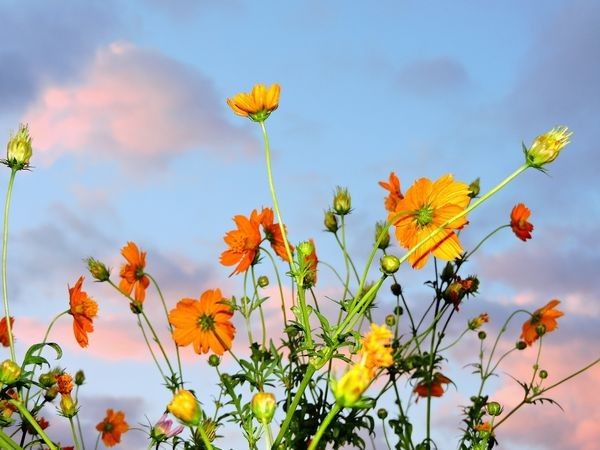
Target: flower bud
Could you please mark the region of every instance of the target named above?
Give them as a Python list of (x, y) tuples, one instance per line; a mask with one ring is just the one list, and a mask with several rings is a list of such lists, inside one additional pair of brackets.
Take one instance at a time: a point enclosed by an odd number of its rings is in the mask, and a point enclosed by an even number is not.
[(110, 280), (110, 270), (106, 267), (104, 263), (93, 258), (94, 257), (88, 257), (86, 261), (88, 269), (93, 278), (100, 282), (104, 282)]
[(214, 354), (211, 354), (208, 359), (208, 362), (210, 366), (214, 367), (218, 367), (220, 363), (220, 357)]
[(269, 284), (269, 280), (267, 276), (266, 276), (263, 275), (258, 278), (257, 283), (259, 287), (264, 288), (268, 286)]
[(337, 218), (332, 210), (327, 210), (324, 214), (324, 224), (327, 231), (334, 233), (336, 233), (339, 228), (337, 220)]
[(196, 397), (189, 391), (180, 388), (174, 396), (172, 400), (167, 407), (168, 411), (183, 423), (188, 426), (196, 426), (200, 423), (201, 413)]
[(542, 369), (539, 373), (539, 377), (542, 379), (546, 379), (548, 377), (548, 373), (547, 371)]
[(15, 383), (19, 378), (21, 374), (21, 370), (20, 366), (13, 361), (9, 359), (3, 361), (0, 365), (0, 382), (4, 384), (9, 385)]
[(349, 370), (338, 380), (332, 380), (331, 384), (333, 393), (337, 403), (343, 407), (352, 407), (357, 403), (368, 386), (370, 382), (369, 370), (364, 366), (359, 364), (354, 366)]
[(477, 291), (479, 287), (479, 281), (477, 277), (475, 276), (470, 276), (465, 279), (460, 281), (461, 284), (464, 290), (465, 294), (470, 295), (477, 293)]
[(484, 331), (479, 331), (478, 334), (478, 338), (481, 340), (485, 340), (487, 336), (486, 332)]
[(51, 402), (56, 398), (58, 394), (58, 390), (56, 386), (54, 386), (47, 389), (44, 394), (44, 398), (47, 402)]
[(85, 380), (85, 374), (83, 370), (78, 370), (75, 375), (75, 384), (78, 386), (80, 386), (84, 384)]
[(251, 403), (251, 408), (254, 415), (260, 423), (270, 423), (274, 415), (277, 406), (275, 397), (272, 393), (258, 392), (253, 397)]
[(451, 281), (454, 277), (455, 275), (454, 266), (451, 262), (447, 262), (442, 272), (440, 277), (443, 282), (447, 282)]
[(489, 415), (494, 416), (498, 416), (502, 413), (503, 409), (499, 402), (490, 402), (486, 405), (486, 409)]
[(544, 324), (539, 324), (536, 328), (536, 332), (539, 337), (543, 336), (546, 332), (546, 328)]
[(470, 198), (474, 198), (478, 196), (480, 192), (480, 179), (479, 177), (473, 181), (469, 186), (469, 196)]
[(210, 419), (205, 419), (196, 431), (195, 435), (197, 440), (201, 440), (201, 435), (199, 431), (200, 427), (203, 429), (209, 441), (209, 442), (213, 442), (216, 438), (216, 432), (218, 423)]
[(394, 314), (397, 316), (401, 316), (403, 313), (403, 307), (401, 306), (396, 306), (394, 309)]
[(314, 243), (314, 241), (312, 240), (301, 242), (297, 247), (298, 262), (300, 267), (304, 272), (303, 283), (303, 288), (308, 289), (316, 284), (317, 280), (317, 268), (318, 260)]
[(385, 322), (387, 326), (392, 327), (396, 325), (396, 316), (392, 314), (390, 314), (385, 317)]
[[(385, 250), (389, 247), (390, 241), (390, 237), (389, 230), (387, 226), (386, 222), (377, 222), (375, 226), (375, 243), (379, 238), (378, 249)], [(380, 236), (382, 236), (381, 238), (380, 240)]]
[(468, 328), (471, 330), (476, 330), (489, 321), (489, 317), (487, 313), (482, 313), (484, 314), (481, 314), (477, 317), (470, 320), (469, 320), (468, 324)]
[(380, 263), (381, 269), (383, 273), (387, 275), (391, 275), (398, 271), (400, 266), (400, 262), (399, 258), (393, 255), (386, 255), (381, 258)]
[(64, 394), (61, 396), (60, 407), (60, 414), (67, 418), (72, 418), (77, 414), (78, 410), (77, 406), (70, 394)]
[(402, 290), (401, 285), (397, 283), (393, 283), (390, 287), (391, 291), (393, 295), (398, 296), (402, 295)]
[(377, 414), (378, 417), (383, 420), (386, 418), (387, 418), (388, 414), (387, 410), (383, 408), (379, 408), (381, 409), (378, 409)]
[(11, 169), (20, 170), (28, 167), (30, 159), (32, 155), (32, 150), (31, 139), (29, 135), (28, 126), (21, 124), (18, 131), (15, 135), (11, 135), (7, 145), (7, 158), (5, 162)]
[(523, 349), (527, 348), (527, 343), (523, 341), (518, 341), (515, 346), (518, 350), (525, 350)]
[(56, 384), (56, 374), (53, 372), (48, 372), (40, 375), (38, 379), (42, 387), (47, 388), (51, 387)]
[(524, 151), (526, 159), (526, 163), (531, 167), (540, 169), (545, 165), (555, 160), (564, 147), (570, 142), (569, 139), (572, 134), (566, 126), (556, 127), (545, 133), (536, 137), (529, 149), (524, 146)]
[(450, 284), (443, 293), (443, 297), (446, 302), (451, 303), (457, 308), (466, 293), (461, 282), (459, 281), (455, 281)]
[(342, 187), (338, 186), (334, 194), (333, 205), (333, 209), (335, 213), (341, 216), (349, 214), (351, 211), (351, 197), (347, 189)]

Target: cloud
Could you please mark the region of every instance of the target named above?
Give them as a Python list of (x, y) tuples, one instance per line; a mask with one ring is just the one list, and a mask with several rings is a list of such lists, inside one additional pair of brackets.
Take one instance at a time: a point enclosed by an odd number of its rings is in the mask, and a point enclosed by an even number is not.
[(245, 129), (231, 126), (224, 118), (226, 107), (223, 100), (215, 91), (211, 81), (195, 69), (156, 51), (140, 49), (129, 43), (112, 44), (99, 50), (81, 81), (68, 84), (49, 84), (25, 114), (24, 121), (29, 123), (36, 147), (45, 161), (53, 161), (64, 153), (76, 153), (102, 159), (114, 159), (127, 164), (131, 174), (152, 166), (164, 168), (165, 162), (177, 155), (191, 149), (200, 148), (214, 155), (229, 157), (242, 154), (254, 154), (257, 147), (256, 140)]
[(466, 70), (460, 62), (447, 58), (441, 58), (415, 61), (401, 69), (397, 77), (398, 84), (404, 91), (422, 95), (431, 95), (436, 94), (451, 93), (464, 87), (468, 82), (469, 78)]

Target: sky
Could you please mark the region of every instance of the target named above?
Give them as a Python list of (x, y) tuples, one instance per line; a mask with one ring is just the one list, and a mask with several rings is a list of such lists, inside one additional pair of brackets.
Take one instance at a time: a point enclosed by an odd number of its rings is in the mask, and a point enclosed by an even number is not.
[[(468, 183), (479, 176), (484, 193), (522, 163), (521, 144), (557, 125), (573, 129), (572, 143), (549, 168), (549, 174), (528, 171), (471, 214), (460, 240), (471, 249), (492, 229), (507, 222), (512, 206), (523, 201), (532, 211), (533, 239), (524, 243), (505, 229), (477, 253), (466, 269), (480, 277), (481, 293), (461, 309), (454, 331), (482, 311), (491, 314), (490, 335), (515, 308), (535, 309), (558, 297), (565, 315), (544, 345), (543, 364), (554, 381), (598, 357), (600, 306), (595, 279), (600, 258), (594, 244), (600, 230), (600, 194), (596, 177), (600, 164), (595, 133), (600, 116), (599, 4), (593, 1), (407, 2), (188, 0), (77, 1), (3, 0), (0, 4), (0, 140), (7, 139), (21, 121), (29, 124), (34, 146), (33, 170), (17, 174), (10, 216), (9, 291), (19, 352), (41, 339), (50, 319), (68, 306), (67, 288), (86, 272), (82, 259), (92, 255), (118, 271), (121, 247), (131, 239), (147, 252), (148, 271), (159, 280), (169, 304), (219, 286), (227, 296), (241, 294), (241, 279), (219, 264), (224, 232), (233, 228), (232, 217), (271, 204), (258, 126), (230, 112), (224, 100), (259, 83), (282, 85), (280, 105), (267, 121), (273, 152), (274, 179), (292, 242), (315, 238), (320, 258), (337, 265), (343, 263), (332, 236), (323, 232), (322, 218), (337, 185), (350, 188), (354, 210), (347, 220), (349, 251), (362, 267), (371, 247), (374, 222), (385, 218), (383, 191), (377, 184), (395, 170), (404, 189), (421, 177), (437, 178), (447, 172)], [(93, 428), (108, 407), (124, 410), (131, 425), (158, 420), (168, 400), (124, 298), (87, 277), (85, 288), (101, 305), (88, 349), (77, 347), (68, 318), (60, 320), (50, 335), (66, 349), (59, 365), (86, 371), (88, 382), (82, 389), (82, 422), (94, 442)], [(598, 366), (554, 393), (564, 410), (548, 406), (523, 409), (499, 431), (500, 448), (523, 450), (594, 449), (600, 439), (600, 407), (592, 394), (600, 381)], [(476, 355), (476, 341), (468, 339), (451, 353), (457, 365), (447, 368), (457, 386), (435, 403), (444, 416), (435, 419), (441, 449), (453, 448), (460, 423), (460, 409), (475, 381), (466, 366)], [(422, 283), (432, 275), (432, 265), (417, 273), (404, 266), (399, 273), (411, 302), (425, 301)], [(183, 354), (191, 384), (216, 380), (206, 358), (189, 352)], [(536, 355), (529, 349), (507, 360), (502, 373), (526, 377)], [(519, 402), (514, 381), (504, 374), (494, 383), (492, 395), (507, 406)], [(145, 449), (142, 432), (132, 431), (124, 436), (123, 449)], [(383, 294), (377, 299), (380, 320), (393, 308), (392, 299)], [(326, 275), (317, 290), (322, 297), (340, 292)], [(516, 323), (502, 344), (512, 346), (520, 331)], [(159, 320), (161, 312), (155, 295), (147, 308)], [(272, 305), (267, 317), (277, 325), (279, 305)], [(49, 434), (69, 440), (58, 424)], [(243, 326), (239, 323), (237, 344), (243, 353)], [(8, 185), (9, 170), (0, 172), (0, 184)], [(423, 417), (422, 403), (414, 407), (415, 417)], [(222, 447), (240, 445), (234, 435)]]

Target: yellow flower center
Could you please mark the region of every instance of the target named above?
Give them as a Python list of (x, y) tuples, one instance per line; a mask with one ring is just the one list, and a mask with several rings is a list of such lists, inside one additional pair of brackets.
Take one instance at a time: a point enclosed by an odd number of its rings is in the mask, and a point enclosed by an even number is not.
[(214, 328), (215, 322), (214, 317), (210, 315), (202, 314), (198, 319), (198, 325), (202, 331), (213, 331), (215, 327)]
[(423, 227), (431, 223), (433, 220), (434, 211), (432, 207), (428, 206), (424, 206), (415, 212), (414, 216), (416, 221), (419, 226)]

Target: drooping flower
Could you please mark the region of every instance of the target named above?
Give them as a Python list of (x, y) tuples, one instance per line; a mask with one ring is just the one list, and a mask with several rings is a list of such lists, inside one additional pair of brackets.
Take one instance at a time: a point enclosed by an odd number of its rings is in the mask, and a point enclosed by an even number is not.
[(82, 347), (88, 346), (88, 338), (87, 333), (94, 331), (93, 320), (96, 316), (98, 311), (98, 305), (86, 292), (82, 291), (82, 286), (84, 278), (82, 275), (73, 287), (69, 289), (70, 307), (69, 312), (73, 317), (73, 327), (74, 335), (78, 343)]
[(447, 384), (451, 383), (451, 380), (442, 374), (438, 372), (433, 375), (432, 381), (423, 380), (415, 386), (414, 391), (419, 397), (441, 397), (445, 392), (443, 384)]
[(125, 420), (125, 415), (123, 411), (113, 411), (113, 409), (107, 409), (106, 416), (103, 421), (96, 425), (96, 429), (100, 432), (103, 443), (108, 447), (116, 446), (121, 440), (121, 435), (129, 430), (129, 426)]
[(230, 248), (222, 253), (220, 257), (221, 264), (228, 266), (238, 264), (232, 274), (238, 274), (244, 272), (253, 264), (258, 253), (260, 244), (262, 239), (259, 228), (261, 216), (253, 209), (249, 219), (242, 215), (236, 215), (233, 219), (238, 229), (227, 232), (224, 238), (225, 242)]
[(127, 264), (123, 265), (120, 271), (121, 281), (119, 285), (120, 290), (127, 295), (131, 295), (132, 291), (135, 291), (133, 297), (137, 303), (142, 304), (145, 298), (145, 291), (148, 287), (150, 283), (148, 276), (144, 274), (145, 264), (146, 252), (141, 252), (135, 243), (129, 242), (120, 250), (123, 257), (127, 260)]
[(184, 389), (180, 389), (175, 394), (172, 400), (167, 407), (168, 411), (183, 423), (189, 426), (195, 426), (199, 424), (202, 415), (196, 397), (191, 392)]
[(403, 194), (401, 193), (401, 189), (399, 180), (395, 172), (391, 172), (389, 177), (389, 181), (380, 181), (379, 184), (380, 186), (389, 191), (389, 193), (384, 201), (385, 208), (388, 212), (393, 213), (396, 209), (398, 202), (404, 198)]
[(520, 239), (524, 241), (532, 238), (531, 232), (535, 227), (528, 221), (531, 214), (531, 212), (523, 203), (519, 203), (512, 208), (510, 219), (510, 225), (515, 235)]
[[(282, 235), (281, 229), (278, 223), (274, 223), (274, 214), (272, 208), (263, 208), (260, 214), (260, 224), (262, 225), (265, 237), (270, 243), (276, 254), (285, 261), (290, 262), (286, 251), (283, 234)], [(293, 252), (293, 246), (289, 244), (290, 251)]]
[[(2, 317), (0, 320), (0, 344), (5, 347), (8, 347), (10, 344), (6, 319), (6, 317)], [(15, 320), (14, 317), (10, 317), (10, 320), (11, 330), (13, 329), (13, 325)]]
[(391, 344), (393, 337), (391, 330), (384, 325), (378, 325), (372, 322), (370, 331), (366, 333), (361, 342), (362, 345), (360, 353), (365, 359), (365, 363), (366, 367), (373, 370), (384, 367), (388, 367), (392, 365), (393, 361)]
[(236, 115), (249, 118), (257, 122), (262, 122), (267, 119), (270, 114), (278, 107), (280, 92), (280, 85), (276, 83), (267, 88), (264, 84), (256, 84), (250, 93), (239, 93), (227, 99), (227, 103)]
[(222, 296), (220, 289), (206, 290), (198, 300), (187, 298), (180, 300), (177, 305), (169, 314), (169, 321), (174, 328), (173, 337), (177, 345), (182, 346), (193, 344), (194, 351), (199, 354), (211, 351), (221, 356), (225, 350), (230, 349), (235, 333), (235, 328), (231, 321), (234, 312), (231, 307)]
[(539, 338), (540, 334), (538, 328), (542, 326), (542, 334), (545, 333), (551, 332), (556, 329), (558, 324), (556, 319), (564, 315), (564, 313), (558, 310), (554, 309), (560, 302), (558, 299), (553, 299), (544, 306), (533, 313), (530, 319), (523, 324), (522, 329), (521, 339), (530, 346)]
[(419, 179), (407, 190), (405, 197), (397, 202), (395, 211), (389, 213), (389, 218), (396, 227), (396, 236), (401, 245), (410, 250), (418, 243), (443, 224), (444, 228), (419, 247), (410, 255), (409, 260), (413, 267), (419, 269), (425, 266), (430, 253), (443, 260), (453, 260), (462, 254), (462, 247), (454, 230), (462, 228), (468, 221), (465, 216), (446, 224), (446, 222), (465, 210), (470, 201), (468, 184), (454, 181), (450, 173), (433, 182), (426, 178)]

